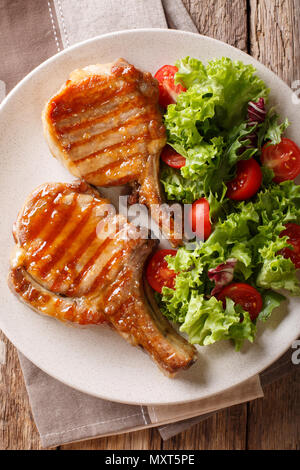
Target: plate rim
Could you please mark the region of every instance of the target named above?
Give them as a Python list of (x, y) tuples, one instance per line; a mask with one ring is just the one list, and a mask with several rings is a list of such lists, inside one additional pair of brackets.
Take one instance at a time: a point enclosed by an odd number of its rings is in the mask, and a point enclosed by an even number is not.
[[(81, 41), (55, 54), (37, 66), (17, 83), (3, 100), (0, 105), (0, 114), (6, 106), (23, 85), (42, 69), (52, 63), (56, 61), (58, 57), (70, 54), (74, 50), (79, 49), (83, 46), (101, 40), (101, 39), (123, 35), (151, 33), (160, 33), (168, 35), (172, 34), (179, 36), (181, 35), (199, 38), (208, 42), (221, 45), (238, 52), (241, 55), (259, 64), (268, 74), (272, 74), (274, 79), (286, 88), (287, 92), (292, 93), (292, 89), (275, 73), (259, 61), (249, 54), (223, 41), (207, 36), (182, 30), (177, 30), (158, 28), (140, 28), (138, 29), (129, 29), (98, 35), (83, 41)], [(0, 326), (5, 335), (20, 352), (45, 373), (62, 383), (74, 389), (86, 394), (109, 401), (110, 398), (99, 393), (89, 391), (79, 386), (75, 386), (69, 381), (57, 376), (53, 373), (45, 370), (44, 366), (39, 364), (38, 358), (32, 358), (31, 355), (22, 351), (22, 347), (15, 346), (14, 342), (11, 338), (10, 331), (8, 333), (3, 325), (0, 315)], [(276, 361), (290, 348), (293, 343), (299, 336), (299, 332), (296, 332), (293, 340), (274, 356), (256, 372), (250, 375), (245, 379), (241, 381), (237, 380), (230, 386), (225, 386), (216, 392), (209, 393), (199, 399), (206, 399), (231, 389), (258, 375)], [(149, 402), (145, 401), (123, 400), (114, 398), (113, 401), (117, 403), (136, 405), (164, 406), (169, 404), (173, 405), (196, 402), (199, 398), (176, 400), (178, 401), (153, 401)], [(25, 304), (25, 308), (31, 309)]]
[(289, 91), (294, 92), (285, 81), (274, 72), (262, 63), (246, 52), (225, 42), (218, 39), (200, 34), (179, 29), (149, 28), (139, 28), (137, 29), (130, 29), (120, 30), (113, 32), (95, 36), (91, 38), (78, 42), (56, 53), (41, 63), (21, 79), (10, 91), (0, 104), (0, 112), (9, 100), (19, 88), (37, 72), (44, 67), (58, 58), (69, 53), (69, 52), (82, 46), (110, 36), (125, 35), (133, 33), (148, 33), (159, 32), (165, 34), (184, 35), (193, 36), (199, 38), (199, 37), (206, 41), (223, 45), (233, 50), (238, 52), (248, 58), (249, 58), (258, 63), (269, 73), (273, 74), (273, 77), (280, 81)]

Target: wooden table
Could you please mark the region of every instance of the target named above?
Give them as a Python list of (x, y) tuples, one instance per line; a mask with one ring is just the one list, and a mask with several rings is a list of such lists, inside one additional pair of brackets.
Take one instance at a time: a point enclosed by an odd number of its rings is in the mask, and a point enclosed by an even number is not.
[[(299, 426), (300, 422), (299, 409), (300, 398), (299, 375), (296, 370), (293, 374), (269, 386), (266, 390), (265, 397), (246, 404), (239, 405), (218, 413), (214, 416), (189, 430), (165, 442), (161, 440), (159, 433), (154, 429), (78, 443), (60, 447), (64, 449), (147, 449), (154, 450), (171, 449), (299, 449)], [(290, 85), (295, 81), (300, 79), (300, 0), (183, 0), (201, 34), (214, 37), (248, 52), (275, 72)], [(23, 379), (15, 349), (0, 332), (0, 449), (41, 449), (40, 440), (33, 420)]]

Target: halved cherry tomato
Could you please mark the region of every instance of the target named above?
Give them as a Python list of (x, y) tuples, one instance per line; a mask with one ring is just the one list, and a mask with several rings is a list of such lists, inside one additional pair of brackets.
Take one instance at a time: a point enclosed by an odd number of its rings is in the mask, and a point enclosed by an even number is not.
[(168, 145), (163, 149), (161, 156), (161, 159), (167, 164), (171, 167), (174, 168), (178, 169), (184, 167), (186, 163), (186, 158), (176, 152), (173, 148)]
[(280, 237), (286, 236), (290, 238), (288, 238), (288, 243), (293, 246), (293, 249), (288, 247), (281, 250), (279, 252), (284, 258), (289, 259), (294, 263), (296, 269), (300, 269), (300, 225), (293, 223), (288, 223), (285, 230), (281, 232)]
[(261, 160), (263, 165), (267, 166), (273, 170), (275, 175), (274, 181), (278, 183), (288, 180), (292, 180), (296, 178), (300, 173), (300, 150), (298, 146), (291, 140), (284, 137), (279, 144), (275, 145), (270, 145), (266, 144), (262, 150)]
[(146, 277), (148, 282), (153, 289), (158, 292), (161, 293), (164, 286), (174, 289), (175, 283), (176, 273), (168, 267), (167, 261), (165, 260), (165, 256), (169, 255), (174, 256), (178, 253), (174, 250), (163, 249), (156, 252), (151, 258), (148, 263), (146, 270)]
[(210, 236), (211, 232), (211, 225), (209, 213), (209, 203), (204, 197), (195, 201), (192, 205), (189, 212), (188, 217), (189, 223), (191, 228), (201, 240), (206, 240)]
[(228, 189), (227, 192), (227, 197), (233, 200), (239, 201), (248, 199), (252, 197), (257, 192), (261, 185), (262, 179), (262, 172), (260, 167), (258, 163), (253, 159), (248, 160), (242, 160), (238, 162), (237, 167), (237, 171), (235, 179), (231, 181), (227, 184)]
[(233, 283), (224, 287), (221, 292), (217, 296), (218, 300), (222, 301), (225, 308), (226, 302), (226, 298), (232, 299), (235, 303), (240, 305), (245, 311), (249, 312), (250, 317), (253, 322), (256, 319), (262, 309), (263, 305), (263, 301), (261, 295), (255, 288), (248, 284), (242, 283)]
[(155, 77), (159, 83), (159, 102), (162, 107), (166, 107), (170, 104), (176, 103), (178, 95), (182, 92), (186, 91), (186, 88), (180, 84), (175, 84), (174, 79), (175, 74), (178, 72), (178, 68), (176, 66), (168, 65), (164, 65), (156, 72)]

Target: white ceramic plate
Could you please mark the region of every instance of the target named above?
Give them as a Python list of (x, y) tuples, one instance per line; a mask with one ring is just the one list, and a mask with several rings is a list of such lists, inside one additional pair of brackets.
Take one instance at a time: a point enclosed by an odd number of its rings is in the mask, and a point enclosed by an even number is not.
[(215, 57), (226, 56), (256, 65), (259, 74), (271, 88), (271, 102), (275, 102), (282, 117), (288, 116), (292, 124), (289, 130), (289, 136), (300, 144), (298, 125), (300, 121), (300, 107), (292, 103), (292, 92), (278, 77), (247, 55), (221, 42), (195, 34), (169, 30), (136, 30), (105, 35), (74, 46), (49, 59), (26, 77), (9, 95), (0, 107), (0, 192), (1, 196), (0, 253), (0, 326), (8, 337), (23, 354), (47, 373), (74, 388), (101, 398), (135, 404), (173, 404), (196, 400), (220, 392), (241, 382), (260, 372), (280, 356), (300, 333), (299, 300), (291, 297), (284, 307), (276, 311), (268, 323), (259, 325), (257, 338), (254, 345), (245, 345), (241, 353), (237, 353), (228, 341), (199, 349), (199, 360), (190, 370), (180, 373), (174, 380), (165, 377), (147, 355), (138, 349), (130, 346), (116, 333), (104, 326), (84, 328), (69, 327), (50, 318), (37, 315), (18, 301), (10, 292), (6, 283), (9, 255), (13, 242), (11, 233), (12, 225), (25, 198), (36, 186), (48, 181), (71, 181), (72, 177), (50, 154), (43, 137), (40, 114), (45, 101), (60, 87), (73, 69), (96, 63), (107, 63), (121, 56), (139, 68), (153, 72), (166, 63), (173, 63), (178, 59), (189, 55), (205, 61)]

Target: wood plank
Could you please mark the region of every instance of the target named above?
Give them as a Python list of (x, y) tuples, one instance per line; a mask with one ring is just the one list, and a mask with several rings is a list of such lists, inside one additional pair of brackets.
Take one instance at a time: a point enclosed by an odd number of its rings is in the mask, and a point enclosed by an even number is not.
[[(252, 55), (276, 73), (290, 85), (295, 80), (299, 80), (300, 60), (300, 7), (299, 0), (250, 0), (250, 51)], [(295, 371), (292, 375), (285, 377), (266, 388), (264, 399), (259, 399), (248, 405), (248, 431), (247, 448), (252, 449), (294, 449), (299, 448), (299, 424), (300, 420), (299, 409), (300, 392), (299, 387), (299, 372)]]
[(300, 7), (299, 0), (265, 0), (250, 0), (250, 53), (256, 58), (276, 73), (285, 81), (290, 85), (295, 80), (300, 80), (300, 75), (299, 71), (300, 63)]
[(265, 392), (265, 397), (254, 401), (249, 404), (247, 448), (251, 450), (276, 450), (280, 449), (285, 450), (293, 450), (300, 449), (300, 375), (298, 369), (293, 373), (266, 387)]
[(0, 450), (8, 449), (13, 450), (19, 450), (24, 449), (28, 450), (41, 448), (39, 436), (35, 424), (33, 420), (26, 390), (16, 350), (3, 334), (0, 332), (0, 346), (1, 350), (0, 359)]
[(218, 39), (247, 52), (247, 0), (213, 0), (183, 0), (183, 2), (190, 13), (200, 34), (206, 35)]
[[(297, 63), (299, 68), (299, 5), (298, 0), (273, 1), (270, 5), (270, 0), (250, 1), (251, 9), (251, 53), (290, 83), (299, 77), (294, 75), (293, 64)], [(299, 401), (299, 379), (290, 383), (286, 378), (269, 387), (265, 399), (254, 402), (249, 406), (248, 448), (280, 448), (282, 443), (283, 448), (294, 448), (300, 444), (295, 440), (296, 432), (295, 426), (299, 421), (296, 406)], [(1, 399), (0, 408), (0, 444), (3, 448), (20, 449), (40, 448), (38, 437), (31, 415), (27, 397), (14, 348), (8, 345), (7, 364), (2, 368), (2, 376), (0, 392)], [(164, 444), (164, 449), (229, 448), (243, 448), (245, 441), (245, 431), (246, 409), (245, 405), (240, 405), (229, 410), (224, 411)], [(190, 11), (201, 33), (218, 38), (247, 51), (247, 22), (245, 2), (221, 0), (210, 1), (190, 0), (183, 0)], [(73, 444), (73, 448), (114, 449), (160, 449), (160, 438), (156, 430), (147, 430), (124, 435)]]
[(175, 450), (179, 449), (192, 450), (244, 450), (246, 446), (247, 418), (247, 404), (240, 404), (232, 407), (226, 410), (219, 412), (213, 416), (193, 427), (189, 430), (163, 443), (163, 450)]

